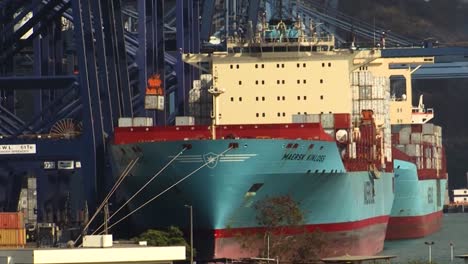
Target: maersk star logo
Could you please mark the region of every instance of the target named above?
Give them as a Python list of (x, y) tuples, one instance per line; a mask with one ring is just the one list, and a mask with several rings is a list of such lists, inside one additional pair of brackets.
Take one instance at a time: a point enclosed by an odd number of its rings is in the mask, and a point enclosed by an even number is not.
[[(226, 154), (219, 156), (218, 154), (211, 152), (204, 154), (186, 155), (182, 155), (177, 158), (175, 162), (186, 163), (207, 163), (207, 167), (212, 169), (217, 166), (218, 162), (223, 163), (227, 162), (228, 163), (244, 162), (249, 159), (257, 156), (259, 154)], [(168, 156), (169, 160), (176, 156)]]
[(216, 154), (212, 152), (209, 153), (205, 154), (204, 153), (203, 158), (204, 162), (207, 163), (207, 167), (212, 168), (213, 168), (217, 165), (219, 158), (220, 157)]

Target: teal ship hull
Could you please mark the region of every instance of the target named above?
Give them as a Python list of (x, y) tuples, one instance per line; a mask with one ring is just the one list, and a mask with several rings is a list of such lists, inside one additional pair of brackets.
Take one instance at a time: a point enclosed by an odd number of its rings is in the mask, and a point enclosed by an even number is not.
[(418, 170), (415, 164), (411, 162), (399, 160), (394, 160), (395, 178), (395, 198), (392, 209), (387, 232), (386, 239), (405, 239), (423, 237), (435, 232), (441, 228), (443, 213), (442, 213), (444, 202), (447, 179), (442, 178), (440, 179), (421, 179), (418, 176)]
[(124, 144), (115, 144), (111, 146), (114, 169), (118, 176), (132, 159), (141, 157), (124, 182), (124, 196), (129, 197), (154, 176), (159, 174), (138, 197), (129, 204), (131, 210), (158, 195), (157, 198), (137, 212), (133, 218), (138, 228), (142, 231), (147, 228), (160, 228), (174, 225), (187, 229), (189, 220), (185, 205), (191, 205), (193, 209), (193, 220), (195, 236), (195, 246), (202, 258), (235, 258), (256, 256), (256, 249), (243, 249), (234, 234), (238, 231), (261, 231), (261, 226), (257, 223), (255, 206), (256, 202), (268, 197), (288, 195), (298, 203), (304, 215), (304, 227), (310, 232), (321, 229), (327, 236), (328, 245), (322, 255), (327, 256), (334, 256), (346, 254), (357, 255), (376, 254), (382, 250), (388, 220), (394, 198), (392, 183), (394, 179), (392, 172), (382, 172), (377, 179), (367, 171), (346, 171), (336, 142), (316, 140), (266, 139), (225, 139), (221, 140), (185, 140), (165, 142), (151, 142)]

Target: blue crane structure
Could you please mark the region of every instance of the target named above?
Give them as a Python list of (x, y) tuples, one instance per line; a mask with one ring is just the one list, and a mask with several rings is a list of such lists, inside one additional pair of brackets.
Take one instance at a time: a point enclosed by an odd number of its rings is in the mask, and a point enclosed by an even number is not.
[[(71, 223), (81, 221), (87, 207), (93, 212), (114, 181), (107, 151), (120, 117), (152, 117), (158, 126), (173, 123), (176, 115), (187, 115), (188, 92), (194, 79), (198, 79), (199, 70), (183, 64), (182, 52), (198, 53), (214, 33), (214, 24), (221, 23), (228, 35), (232, 21), (249, 21), (256, 25), (266, 3), (275, 1), (246, 0), (230, 1), (200, 0), (102, 0), (98, 1), (76, 0), (1, 0), (0, 5), (0, 211), (16, 211), (19, 193), (24, 177), (34, 176), (37, 180), (38, 200), (37, 212), (39, 221)], [(414, 48), (384, 49), (383, 56), (422, 55), (434, 56), (442, 63), (421, 67), (415, 74), (416, 78), (468, 78), (466, 68), (468, 48), (439, 48), (415, 49)], [(290, 1), (296, 16), (321, 22), (325, 31), (335, 28), (351, 31), (364, 38), (375, 39), (375, 29), (370, 25), (356, 20), (318, 2), (318, 1)], [(143, 107), (148, 77), (156, 73), (160, 74), (166, 99), (164, 111), (148, 110)], [(414, 45), (415, 41), (393, 33), (387, 35), (389, 42), (404, 46)], [(337, 37), (345, 44), (345, 37)], [(330, 1), (333, 8), (337, 1)]]

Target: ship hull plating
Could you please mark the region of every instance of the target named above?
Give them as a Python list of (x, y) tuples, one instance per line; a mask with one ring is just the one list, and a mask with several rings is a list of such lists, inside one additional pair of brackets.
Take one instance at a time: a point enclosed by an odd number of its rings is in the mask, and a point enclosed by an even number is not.
[(415, 164), (405, 161), (395, 160), (395, 198), (390, 217), (386, 237), (387, 240), (416, 238), (423, 237), (438, 231), (441, 227), (443, 214), (442, 213), (445, 195), (444, 194), (446, 187), (447, 179), (428, 179), (422, 180), (418, 179), (418, 172)]
[(380, 179), (374, 179), (368, 171), (346, 172), (341, 159), (340, 151), (334, 142), (310, 140), (264, 139), (234, 139), (230, 140), (190, 140), (184, 141), (125, 144), (112, 146), (113, 159), (116, 171), (121, 172), (128, 163), (137, 156), (142, 156), (124, 183), (126, 195), (130, 196), (173, 159), (184, 146), (189, 148), (179, 156), (162, 172), (156, 178), (142, 194), (130, 204), (133, 209), (154, 196), (161, 194), (158, 198), (136, 214), (135, 221), (141, 230), (152, 227), (179, 226), (185, 229), (188, 225), (187, 211), (183, 205), (192, 204), (196, 238), (195, 245), (200, 253), (199, 257), (225, 257), (236, 258), (246, 256), (254, 256), (258, 253), (242, 249), (232, 232), (237, 230), (252, 229), (261, 229), (257, 222), (254, 206), (256, 202), (268, 197), (288, 195), (298, 203), (304, 215), (305, 230), (310, 232), (319, 229), (326, 234), (326, 241), (330, 247), (323, 253), (324, 257), (343, 254), (375, 254), (382, 250), (386, 227), (393, 200), (392, 180), (394, 173), (382, 173)]

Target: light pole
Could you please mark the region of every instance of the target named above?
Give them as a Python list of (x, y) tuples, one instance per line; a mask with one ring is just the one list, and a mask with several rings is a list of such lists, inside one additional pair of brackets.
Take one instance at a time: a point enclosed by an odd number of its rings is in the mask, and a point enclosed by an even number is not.
[(190, 264), (193, 264), (193, 209), (192, 205), (185, 205), (186, 208), (189, 208), (190, 216)]
[(429, 263), (431, 264), (432, 262), (432, 255), (431, 248), (434, 243), (433, 241), (428, 242), (427, 240), (425, 243), (427, 246), (428, 244), (429, 250)]
[(453, 262), (454, 254), (454, 243), (452, 242), (449, 243), (451, 252), (451, 259), (450, 257), (451, 262)]

